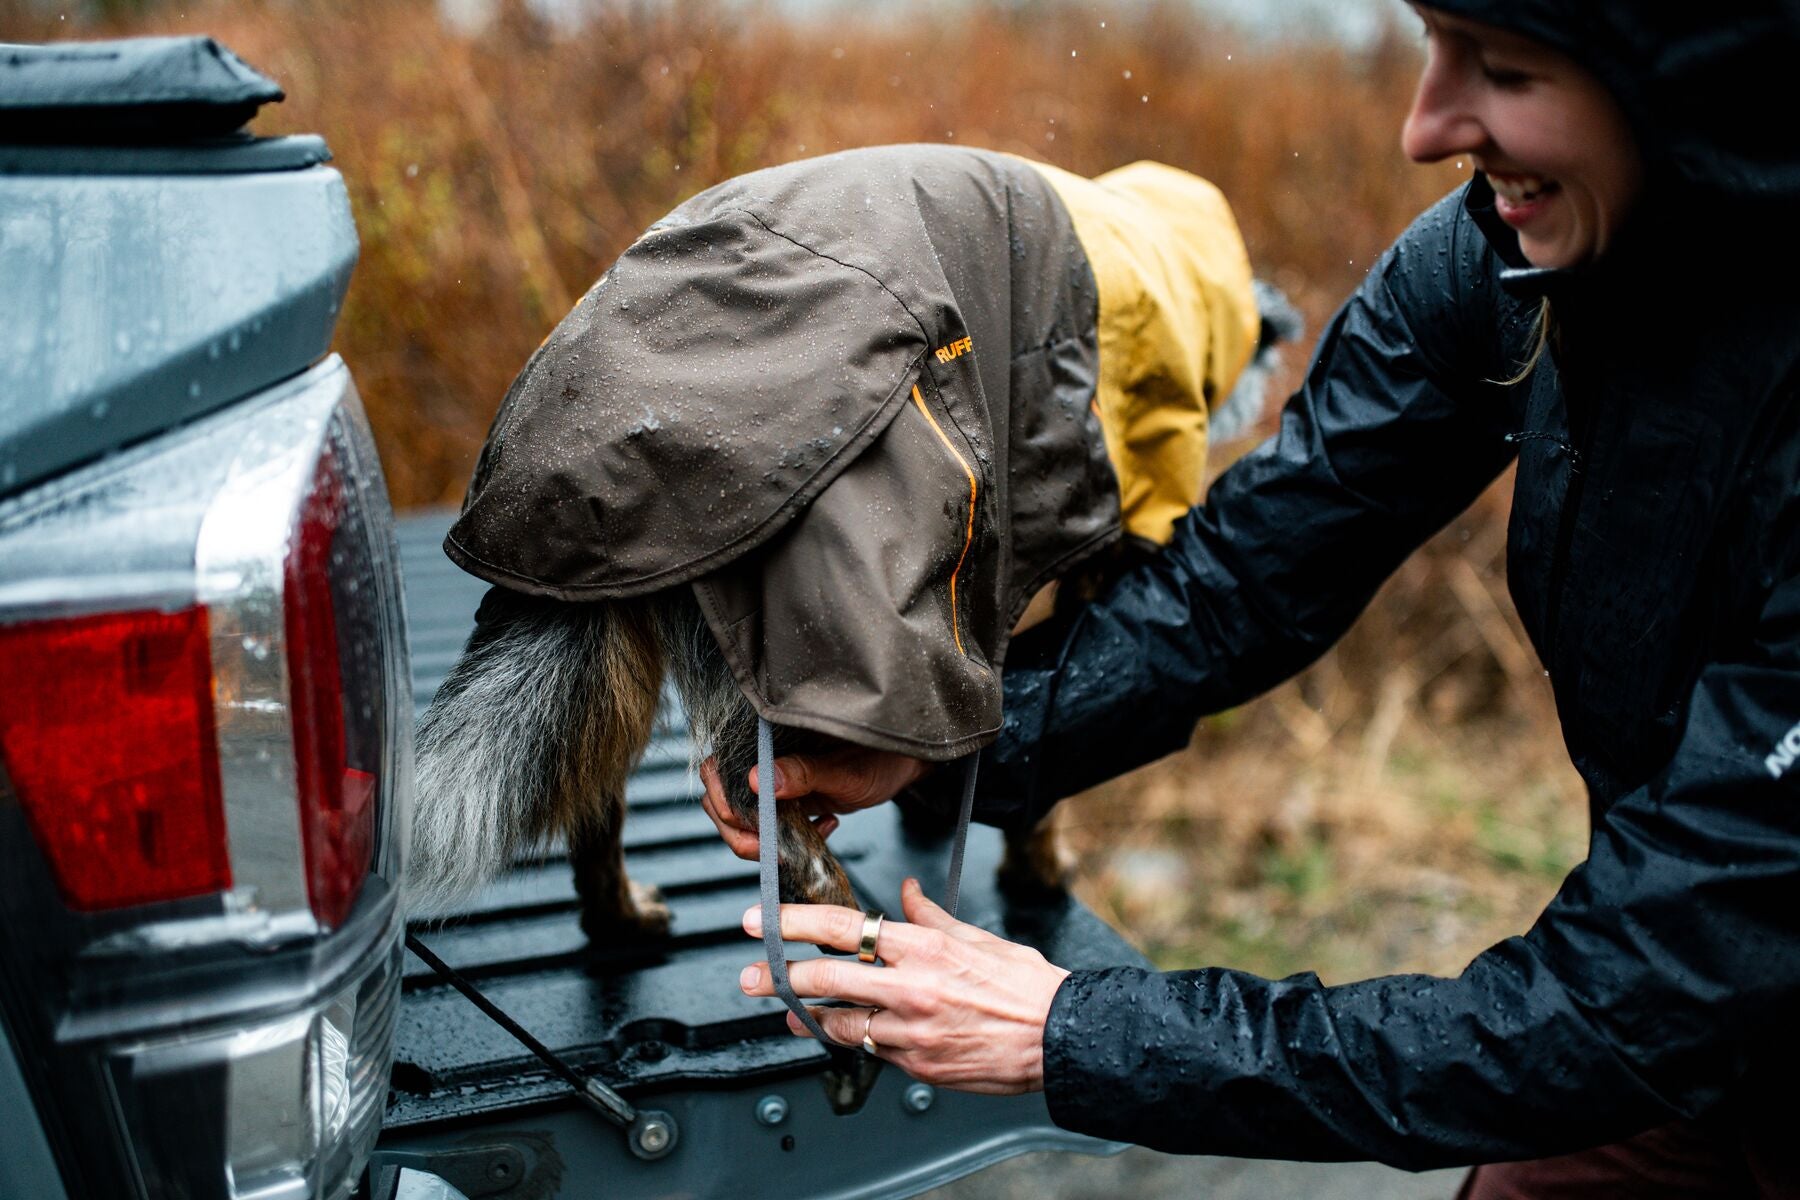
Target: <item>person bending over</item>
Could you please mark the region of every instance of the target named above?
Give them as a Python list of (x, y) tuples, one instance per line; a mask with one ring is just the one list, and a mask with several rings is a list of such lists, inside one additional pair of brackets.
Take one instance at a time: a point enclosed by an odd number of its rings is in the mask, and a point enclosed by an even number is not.
[[(1226, 472), (1157, 558), (1121, 579), (1039, 655), (1006, 664), (1004, 732), (984, 756), (979, 818), (1003, 826), (1032, 821), (1058, 799), (1183, 746), (1200, 715), (1239, 704), (1292, 675), (1336, 641), (1396, 565), (1516, 462), (1507, 569), (1520, 616), (1552, 680), (1569, 754), (1590, 792), (1591, 848), (1528, 933), (1489, 948), (1456, 977), (1398, 976), (1327, 987), (1309, 973), (1274, 982), (1233, 970), (1071, 972), (940, 912), (909, 883), (905, 922), (882, 926), (879, 968), (825, 958), (793, 966), (798, 990), (862, 1005), (818, 1010), (827, 1030), (932, 1083), (997, 1093), (1041, 1089), (1062, 1126), (1170, 1151), (1321, 1160), (1376, 1159), (1407, 1168), (1516, 1162), (1471, 1174), (1466, 1196), (1800, 1194), (1800, 1176), (1782, 1153), (1800, 988), (1800, 303), (1790, 284), (1800, 172), (1800, 123), (1765, 119), (1792, 110), (1786, 80), (1800, 54), (1800, 16), (1791, 4), (1627, 5), (1588, 0), (1447, 0), (1418, 8), (1429, 47), (1402, 145), (1417, 161), (1472, 157), (1475, 177), (1415, 220), (1335, 317), (1275, 436)], [(943, 783), (900, 755), (860, 752), (779, 762), (779, 792), (829, 814)], [(862, 914), (828, 906), (789, 906), (785, 936), (855, 949)], [(714, 801), (708, 807), (734, 851), (753, 854), (755, 838)], [(767, 969), (749, 967), (744, 990), (769, 995)]]

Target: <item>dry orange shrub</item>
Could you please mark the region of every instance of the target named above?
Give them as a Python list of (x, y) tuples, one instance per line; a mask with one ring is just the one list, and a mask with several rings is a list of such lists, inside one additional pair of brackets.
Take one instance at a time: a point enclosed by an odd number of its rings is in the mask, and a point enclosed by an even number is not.
[[(1324, 45), (1249, 44), (1198, 21), (1189, 5), (972, 4), (911, 10), (876, 5), (810, 21), (702, 2), (597, 3), (578, 26), (544, 24), (514, 0), (479, 34), (451, 28), (427, 0), (210, 1), (191, 6), (150, 5), (79, 33), (210, 32), (281, 82), (291, 98), (258, 121), (259, 132), (323, 132), (348, 183), (364, 247), (337, 336), (362, 388), (398, 505), (456, 502), (507, 382), (568, 306), (641, 229), (684, 197), (729, 175), (796, 157), (882, 141), (951, 141), (1015, 151), (1089, 174), (1147, 156), (1209, 176), (1231, 197), (1258, 269), (1298, 300), (1315, 331), (1407, 221), (1463, 177), (1457, 163), (1422, 169), (1403, 160), (1396, 138), (1417, 68), (1416, 49), (1398, 32), (1362, 56)], [(1191, 751), (1071, 805), (1065, 821), (1088, 853), (1081, 888), (1170, 962), (1226, 959), (1265, 970), (1308, 964), (1342, 975), (1417, 965), (1449, 970), (1492, 937), (1517, 931), (1579, 848), (1580, 811), (1538, 669), (1504, 595), (1502, 549), (1507, 490), (1502, 486), (1401, 570), (1348, 639), (1295, 683), (1201, 731)], [(0, 35), (60, 36), (70, 25), (0, 3)]]
[[(447, 26), (430, 0), (329, 0), (144, 5), (141, 15), (80, 33), (209, 31), (282, 83), (291, 97), (258, 120), (258, 131), (324, 133), (349, 184), (364, 248), (339, 331), (339, 348), (354, 366), (384, 448), (393, 494), (400, 505), (456, 501), (490, 417), (516, 369), (568, 306), (641, 229), (687, 195), (732, 174), (805, 155), (882, 142), (946, 140), (1016, 151), (1090, 174), (1148, 156), (1212, 177), (1233, 198), (1259, 270), (1288, 286), (1317, 324), (1411, 216), (1451, 186), (1459, 172), (1405, 165), (1395, 135), (1414, 73), (1414, 51), (1397, 39), (1360, 58), (1323, 46), (1251, 48), (1200, 23), (1186, 5), (985, 4), (922, 9), (916, 21), (880, 5), (829, 21), (794, 22), (770, 13), (703, 3), (597, 3), (579, 28), (546, 24), (512, 2), (479, 34)], [(15, 34), (61, 33), (67, 22), (14, 16)]]

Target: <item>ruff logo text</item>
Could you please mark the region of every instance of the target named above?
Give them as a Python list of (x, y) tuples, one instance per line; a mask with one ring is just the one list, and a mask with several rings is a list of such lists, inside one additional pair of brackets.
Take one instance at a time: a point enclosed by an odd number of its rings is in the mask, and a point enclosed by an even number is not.
[(972, 351), (972, 338), (965, 337), (935, 350), (935, 357), (942, 363), (947, 363), (964, 354)]
[(1765, 766), (1773, 778), (1780, 779), (1800, 758), (1800, 724), (1796, 724), (1775, 745), (1772, 751), (1765, 759)]

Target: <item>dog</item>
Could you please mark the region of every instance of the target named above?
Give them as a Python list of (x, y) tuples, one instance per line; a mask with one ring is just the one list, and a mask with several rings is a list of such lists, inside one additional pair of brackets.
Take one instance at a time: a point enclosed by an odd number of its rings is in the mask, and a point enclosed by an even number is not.
[[(692, 729), (695, 764), (712, 755), (732, 809), (754, 826), (757, 804), (747, 785), (761, 715), (774, 726), (778, 754), (810, 754), (853, 743), (941, 761), (977, 751), (999, 728), (999, 676), (1010, 637), (1075, 610), (1121, 568), (1158, 546), (1201, 493), (1207, 443), (1254, 424), (1279, 343), (1298, 335), (1298, 317), (1278, 292), (1254, 281), (1228, 205), (1210, 184), (1170, 167), (1139, 163), (1091, 180), (1011, 156), (959, 147), (906, 145), (845, 152), (755, 172), (702, 192), (649, 229), (576, 305), (516, 378), (486, 442), (446, 553), (491, 584), (464, 652), (420, 721), (410, 909), (440, 913), (546, 837), (566, 838), (589, 940), (620, 944), (665, 936), (670, 915), (658, 895), (626, 878), (620, 834), (626, 780), (650, 739), (665, 681), (673, 684)], [(848, 875), (798, 806), (781, 806), (778, 833), (782, 901), (855, 905)], [(1010, 836), (1001, 883), (1018, 893), (1058, 892), (1067, 869), (1050, 830)]]

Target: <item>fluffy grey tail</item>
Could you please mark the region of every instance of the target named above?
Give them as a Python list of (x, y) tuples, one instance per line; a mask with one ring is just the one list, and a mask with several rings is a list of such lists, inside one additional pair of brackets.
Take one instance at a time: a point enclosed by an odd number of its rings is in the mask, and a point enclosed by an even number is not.
[(417, 796), (408, 879), (408, 909), (415, 915), (438, 914), (460, 902), (548, 833), (616, 823), (623, 803), (623, 782), (649, 740), (661, 687), (662, 659), (652, 622), (641, 608), (626, 602), (566, 603), (536, 600), (494, 589), (483, 603), (475, 632), (424, 715), (417, 730)]
[(1209, 441), (1215, 444), (1227, 442), (1250, 433), (1262, 416), (1266, 403), (1267, 387), (1281, 363), (1280, 345), (1298, 340), (1304, 329), (1303, 318), (1297, 309), (1279, 289), (1261, 279), (1254, 279), (1253, 288), (1261, 319), (1261, 330), (1257, 347), (1230, 394), (1213, 412), (1209, 424)]

